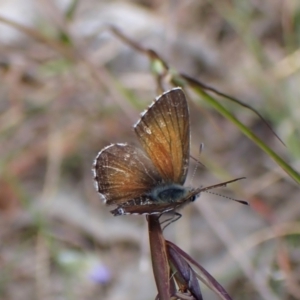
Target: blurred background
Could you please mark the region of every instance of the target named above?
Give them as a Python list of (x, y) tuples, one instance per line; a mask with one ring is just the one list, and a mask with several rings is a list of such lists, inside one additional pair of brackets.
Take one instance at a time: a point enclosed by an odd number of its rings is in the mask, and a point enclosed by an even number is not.
[[(157, 94), (156, 80), (150, 71), (148, 58), (127, 45), (107, 30), (107, 24), (113, 25), (142, 45), (153, 49), (163, 57), (170, 66), (245, 102), (259, 111), (285, 143), (285, 148), (267, 127), (254, 113), (223, 98), (218, 98), (231, 112), (299, 172), (300, 160), (300, 2), (295, 0), (256, 0), (222, 1), (213, 0), (161, 1), (140, 0), (132, 1), (74, 1), (0, 0), (0, 139), (1, 178), (0, 184), (0, 299), (12, 300), (17, 299), (154, 299), (157, 294), (151, 267), (146, 220), (141, 216), (113, 217), (94, 189), (91, 169), (94, 158), (101, 149), (110, 143), (125, 142), (138, 145), (132, 126)], [(186, 251), (223, 285), (233, 299), (300, 299), (300, 197), (299, 186), (267, 155), (230, 123), (192, 93), (187, 93), (191, 114), (191, 155), (198, 156), (200, 142), (205, 145), (199, 160), (206, 166), (200, 166), (192, 177), (195, 166), (191, 163), (187, 185), (204, 186), (243, 176), (248, 178), (215, 192), (226, 196), (249, 201), (249, 208), (216, 195), (204, 194), (193, 203), (182, 210), (183, 217), (164, 231), (165, 237)], [(218, 299), (215, 294), (202, 285), (204, 299)]]

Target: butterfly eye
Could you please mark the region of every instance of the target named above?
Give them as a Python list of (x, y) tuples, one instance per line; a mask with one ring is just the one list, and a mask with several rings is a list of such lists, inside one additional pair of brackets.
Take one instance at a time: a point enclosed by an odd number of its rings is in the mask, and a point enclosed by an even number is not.
[(194, 202), (199, 195), (195, 195), (190, 198), (190, 202)]

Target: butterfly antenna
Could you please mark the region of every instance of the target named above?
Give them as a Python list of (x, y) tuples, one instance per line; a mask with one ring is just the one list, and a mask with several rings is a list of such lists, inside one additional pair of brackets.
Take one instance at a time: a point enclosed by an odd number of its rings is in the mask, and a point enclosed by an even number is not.
[(230, 200), (246, 205), (250, 205), (249, 204), (247, 201), (235, 199), (227, 196), (221, 195), (223, 194), (216, 193), (209, 191), (205, 191), (203, 192), (213, 194)]
[(201, 166), (205, 167), (204, 164), (201, 163), (199, 159), (200, 159), (200, 156), (204, 148), (204, 144), (202, 143), (200, 143), (199, 151), (198, 156), (198, 158), (194, 158), (193, 156), (189, 156), (196, 162), (196, 165), (193, 172), (191, 179), (192, 182), (193, 180), (194, 179), (199, 166), (201, 165)]

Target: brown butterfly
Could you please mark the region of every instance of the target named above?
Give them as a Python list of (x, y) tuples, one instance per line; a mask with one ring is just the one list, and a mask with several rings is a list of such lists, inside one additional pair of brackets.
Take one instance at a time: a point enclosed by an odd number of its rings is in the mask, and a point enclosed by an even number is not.
[[(174, 212), (185, 205), (195, 200), (200, 193), (242, 179), (239, 178), (206, 187), (192, 188), (183, 186), (186, 179), (189, 165), (190, 132), (189, 111), (186, 98), (181, 88), (175, 88), (160, 95), (142, 115), (140, 120), (134, 125), (134, 129), (144, 151), (127, 144), (113, 144), (102, 149), (98, 154), (94, 162), (92, 171), (94, 176), (96, 189), (103, 197), (106, 204), (118, 206), (110, 212), (115, 216), (129, 214), (155, 214), (159, 215), (169, 212)], [(236, 200), (245, 204), (245, 201)]]

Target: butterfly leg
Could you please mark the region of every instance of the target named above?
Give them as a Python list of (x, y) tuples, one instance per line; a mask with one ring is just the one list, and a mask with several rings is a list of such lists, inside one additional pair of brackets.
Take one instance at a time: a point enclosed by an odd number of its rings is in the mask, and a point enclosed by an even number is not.
[(172, 215), (173, 216), (161, 222), (161, 226), (164, 223), (168, 223), (161, 229), (164, 231), (166, 227), (170, 225), (170, 224), (175, 222), (181, 218), (183, 216), (180, 213), (176, 212)]

